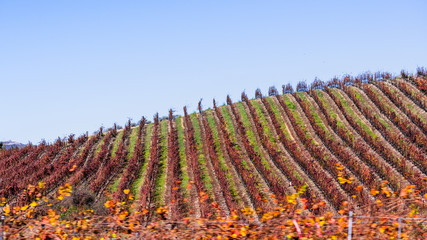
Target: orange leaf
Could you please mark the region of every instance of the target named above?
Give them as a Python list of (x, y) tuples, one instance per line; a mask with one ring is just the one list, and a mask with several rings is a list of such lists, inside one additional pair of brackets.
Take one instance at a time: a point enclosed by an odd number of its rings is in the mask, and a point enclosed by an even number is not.
[(371, 192), (370, 190), (371, 195), (375, 196), (380, 193), (378, 192), (380, 191), (374, 190), (376, 189), (371, 189)]
[(70, 170), (68, 171), (73, 172), (77, 167), (78, 166), (74, 164)]

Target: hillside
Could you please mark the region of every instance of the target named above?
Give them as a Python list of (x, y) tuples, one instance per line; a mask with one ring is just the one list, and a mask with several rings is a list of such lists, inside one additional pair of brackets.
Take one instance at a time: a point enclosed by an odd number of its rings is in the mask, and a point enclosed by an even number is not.
[[(389, 74), (365, 75), (356, 78), (348, 77), (324, 83), (317, 80), (310, 86), (299, 83), (295, 93), (290, 85), (284, 86), (282, 95), (274, 87), (270, 89), (267, 97), (257, 90), (254, 99), (249, 99), (243, 92), (242, 101), (233, 103), (229, 97), (225, 106), (217, 106), (204, 110), (199, 102), (199, 112), (189, 114), (184, 107), (185, 114), (174, 118), (171, 110), (169, 119), (160, 121), (156, 115), (150, 124), (144, 117), (135, 128), (129, 122), (121, 132), (114, 128), (105, 132), (101, 129), (97, 135), (59, 140), (52, 144), (28, 145), (21, 149), (2, 151), (0, 157), (0, 197), (4, 197), (10, 204), (30, 204), (36, 197), (22, 192), (30, 184), (36, 185), (41, 181), (45, 183), (42, 193), (53, 195), (58, 187), (67, 183), (83, 195), (92, 196), (94, 201), (111, 199), (123, 201), (128, 197), (124, 190), (128, 189), (134, 197), (132, 211), (146, 212), (142, 220), (151, 221), (157, 218), (154, 212), (160, 207), (167, 208), (167, 219), (177, 220), (184, 217), (207, 218), (236, 214), (243, 218), (248, 217), (240, 210), (245, 208), (271, 210), (278, 206), (280, 200), (301, 190), (298, 204), (319, 213), (338, 213), (344, 203), (356, 213), (361, 214), (371, 211), (386, 211), (391, 195), (396, 199), (403, 198), (401, 192), (411, 192), (422, 196), (427, 193), (427, 104), (425, 71), (414, 77), (406, 75), (391, 79)], [(417, 208), (421, 215), (426, 213), (425, 205), (420, 204)], [(403, 207), (410, 211), (409, 203)], [(324, 207), (318, 208), (320, 202)]]

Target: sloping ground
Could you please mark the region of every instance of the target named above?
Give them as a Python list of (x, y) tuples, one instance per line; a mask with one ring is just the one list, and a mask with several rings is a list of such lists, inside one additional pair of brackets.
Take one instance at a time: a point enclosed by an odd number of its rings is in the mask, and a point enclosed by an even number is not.
[[(297, 88), (298, 92), (279, 95), (273, 87), (266, 98), (257, 90), (256, 99), (249, 100), (243, 93), (241, 102), (233, 103), (229, 97), (225, 106), (219, 106), (203, 111), (199, 102), (199, 113), (187, 114), (174, 118), (171, 111), (168, 120), (160, 120), (156, 115), (152, 124), (143, 119), (138, 126), (132, 128), (129, 122), (121, 132), (115, 128), (106, 132), (100, 131), (97, 135), (59, 140), (53, 144), (29, 145), (19, 149), (0, 151), (0, 197), (10, 204), (28, 204), (39, 198), (24, 191), (29, 184), (45, 183), (45, 188), (41, 189), (43, 194), (54, 195), (59, 186), (69, 183), (77, 192), (84, 193), (94, 198), (86, 204), (93, 204), (103, 199), (124, 200), (129, 190), (132, 195), (133, 211), (145, 212), (144, 220), (151, 221), (157, 218), (155, 211), (161, 207), (167, 210), (167, 218), (175, 220), (185, 217), (213, 218), (219, 216), (237, 215), (241, 218), (258, 218), (262, 213), (276, 208), (288, 196), (304, 189), (296, 204), (312, 212), (338, 212), (344, 204), (357, 213), (382, 212), (386, 203), (405, 196), (401, 194), (409, 189), (420, 195), (427, 194), (427, 143), (426, 81), (424, 72), (413, 78), (405, 75), (395, 79), (389, 79), (387, 74), (381, 76), (381, 81), (373, 81), (373, 76), (353, 79), (347, 78), (324, 83), (317, 81), (309, 89), (301, 83)], [(259, 209), (258, 213), (247, 214), (239, 209), (248, 208)], [(420, 203), (416, 207), (420, 214), (425, 214), (426, 206)], [(411, 210), (413, 206), (405, 205), (402, 207)], [(287, 93), (293, 90), (284, 87)]]

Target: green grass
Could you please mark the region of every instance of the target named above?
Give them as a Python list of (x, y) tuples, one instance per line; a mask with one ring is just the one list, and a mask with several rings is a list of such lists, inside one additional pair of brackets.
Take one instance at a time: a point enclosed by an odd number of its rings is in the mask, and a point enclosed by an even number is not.
[(201, 133), (200, 127), (197, 115), (198, 114), (194, 113), (189, 116), (193, 125), (194, 131), (194, 135), (197, 148), (199, 152), (199, 156), (198, 163), (199, 161), (199, 166), (202, 176), (202, 180), (209, 196), (213, 199), (213, 188), (206, 164), (205, 156), (203, 152)]
[(264, 134), (266, 134), (273, 145), (275, 147), (277, 146), (277, 142), (275, 137), (274, 137), (273, 133), (268, 124), (268, 122), (265, 114), (262, 109), (262, 108), (259, 102), (255, 100), (251, 100), (251, 102), (254, 107), (256, 111), (256, 113), (262, 125)]
[(155, 201), (156, 203), (157, 201), (158, 206), (164, 205), (164, 199), (166, 187), (166, 173), (167, 165), (168, 149), (167, 144), (168, 126), (168, 122), (169, 121), (165, 120), (160, 122), (160, 158), (158, 172), (158, 176), (156, 180)]
[(276, 104), (271, 97), (267, 97), (269, 98), (266, 98), (268, 103), (270, 106), (280, 126), (281, 131), (284, 133), (285, 137), (287, 140), (292, 141), (292, 138), (288, 128), (287, 127), (283, 119), (282, 118), (281, 113), (278, 106)]
[(112, 192), (112, 193), (117, 191), (118, 186), (120, 182), (121, 177), (119, 176), (117, 176), (115, 180), (111, 186), (110, 187), (110, 192)]
[(219, 136), (217, 127), (216, 127), (214, 118), (213, 118), (211, 110), (207, 110), (206, 113), (207, 119), (209, 126), (210, 130), (211, 130), (215, 147), (215, 149), (220, 165), (221, 170), (225, 172), (226, 177), (229, 188), (228, 190), (230, 191), (233, 198), (238, 199), (239, 196), (237, 192), (235, 184), (232, 178), (231, 170), (229, 170), (225, 161), (224, 158), (221, 148)]
[[(256, 139), (255, 133), (253, 132), (251, 123), (243, 105), (240, 101), (236, 105), (240, 115), (243, 123), (246, 130), (246, 133), (249, 140), (250, 144), (254, 149), (255, 153), (261, 158), (261, 162), (266, 169), (271, 170), (272, 170), (271, 167), (267, 160), (264, 157), (261, 151), (260, 146), (261, 145)], [(271, 171), (274, 177), (275, 177), (279, 180), (273, 171)]]
[[(389, 124), (378, 114), (368, 105), (366, 103), (365, 99), (361, 98), (360, 97), (361, 102), (371, 111), (374, 112), (374, 117), (378, 119), (381, 124), (388, 130), (391, 128)], [(390, 105), (389, 106), (386, 102), (378, 93), (375, 89), (370, 89), (375, 93), (377, 93), (377, 97), (385, 106), (388, 110), (395, 113), (397, 117), (398, 116), (400, 115), (395, 111), (394, 107), (393, 109)], [(352, 89), (353, 92), (357, 94), (358, 94), (356, 90), (354, 89)]]
[(235, 145), (238, 150), (241, 150), (240, 146), (238, 145), (237, 144), (236, 133), (233, 125), (231, 116), (228, 110), (227, 106), (222, 106), (220, 109), (221, 113), (223, 117), (228, 131), (231, 138), (231, 141), (236, 144), (236, 145)]
[[(231, 139), (235, 147), (238, 151), (240, 155), (239, 156), (242, 162), (243, 167), (245, 170), (252, 171), (251, 175), (249, 176), (253, 176), (257, 183), (256, 182), (256, 187), (261, 191), (265, 190), (264, 189), (263, 185), (260, 183), (258, 178), (252, 175), (256, 172), (256, 169), (251, 168), (245, 159), (245, 156), (243, 156), (242, 150), (240, 146), (238, 144), (234, 134), (234, 136), (235, 137)], [(235, 130), (232, 121), (230, 113), (227, 107), (222, 105), (221, 110), (222, 116), (223, 116), (226, 123), (227, 131), (235, 134)]]
[[(139, 127), (135, 127), (137, 128), (131, 129), (131, 132), (129, 136), (129, 142), (127, 159), (130, 160), (133, 156), (135, 149), (136, 142), (137, 140)], [(118, 186), (120, 182), (121, 176), (122, 175), (118, 176), (117, 176), (113, 184), (112, 184), (110, 188), (110, 192), (114, 192), (117, 191)], [(124, 168), (125, 170), (128, 164), (126, 164), (126, 166)], [(123, 132), (122, 133), (123, 135)]]
[[(244, 158), (241, 147), (240, 146), (237, 142), (237, 140), (235, 136), (235, 131), (234, 126), (232, 122), (232, 119), (227, 107), (226, 106), (222, 106), (220, 110), (225, 122), (227, 132), (229, 133), (231, 138), (231, 142), (233, 143), (235, 148), (239, 153), (240, 155), (238, 156), (242, 159), (245, 159)], [(248, 170), (250, 170), (249, 166), (247, 164), (244, 160), (242, 160), (243, 167)]]
[(189, 183), (189, 179), (187, 165), (187, 160), (185, 151), (184, 136), (184, 131), (182, 125), (182, 121), (183, 119), (180, 115), (177, 119), (176, 117), (176, 123), (178, 136), (179, 152), (180, 157), (181, 177), (182, 177), (181, 188), (184, 197), (187, 198), (190, 196), (187, 188)]
[(328, 112), (332, 118), (338, 121), (338, 116), (336, 112), (334, 111), (333, 110), (329, 105), (326, 99), (324, 98), (323, 93), (321, 90), (316, 90), (315, 92), (319, 98), (322, 103), (326, 106)]
[(337, 128), (344, 130), (346, 133), (346, 135), (350, 137), (353, 146), (354, 142), (354, 137), (352, 134), (346, 127), (342, 121), (338, 119), (338, 115), (337, 114), (332, 108), (329, 104), (328, 102), (323, 95), (323, 92), (320, 90), (316, 90), (315, 92), (317, 95), (319, 99), (325, 107), (326, 111), (327, 114), (331, 116), (331, 118), (335, 120), (337, 123)]
[[(368, 133), (375, 141), (378, 137), (372, 130), (372, 129), (364, 123), (352, 109), (350, 105), (349, 104), (339, 92), (334, 89), (330, 89), (331, 93), (338, 98), (344, 108), (353, 120), (354, 119), (357, 124), (362, 128), (364, 132)], [(359, 96), (360, 98), (360, 95), (356, 95)]]
[(122, 137), (124, 133), (124, 131), (120, 131), (118, 135), (116, 137), (113, 144), (113, 150), (112, 148), (111, 158), (114, 158), (118, 149), (118, 147), (122, 139)]
[(298, 111), (296, 110), (296, 106), (291, 102), (290, 98), (286, 95), (282, 95), (283, 98), (287, 106), (289, 107), (292, 114), (299, 128), (301, 128), (304, 133), (305, 133), (305, 137), (308, 139), (312, 139), (312, 143), (317, 144), (318, 144), (311, 136), (305, 124), (304, 123), (302, 118)]
[(102, 147), (103, 146), (105, 141), (105, 135), (106, 137), (105, 133), (101, 140), (98, 144), (96, 148), (95, 155), (94, 157), (101, 151)]
[(304, 103), (309, 106), (309, 111), (313, 118), (316, 126), (320, 127), (326, 134), (326, 136), (328, 139), (332, 139), (333, 137), (332, 135), (326, 127), (323, 122), (318, 112), (308, 99), (306, 97), (304, 93), (300, 92), (297, 93), (297, 94)]
[(144, 157), (144, 161), (143, 165), (138, 173), (136, 178), (130, 189), (132, 194), (135, 196), (135, 201), (138, 197), (138, 195), (139, 191), (144, 179), (145, 173), (150, 156), (151, 135), (152, 135), (153, 128), (153, 124), (152, 123), (147, 125), (144, 138), (144, 146), (145, 152)]
[(127, 159), (130, 160), (133, 156), (135, 149), (136, 144), (138, 136), (139, 129), (139, 125), (138, 127), (134, 128), (131, 133), (129, 137), (129, 145)]

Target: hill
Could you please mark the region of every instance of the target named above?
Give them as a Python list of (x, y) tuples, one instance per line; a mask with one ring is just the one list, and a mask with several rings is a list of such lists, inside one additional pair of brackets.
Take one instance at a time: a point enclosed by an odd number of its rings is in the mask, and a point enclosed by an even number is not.
[(25, 144), (20, 143), (12, 141), (6, 141), (4, 142), (0, 142), (1, 143), (2, 143), (4, 149), (9, 150), (7, 149), (16, 148), (21, 148), (25, 146)]
[[(227, 105), (217, 107), (215, 100), (213, 109), (203, 110), (201, 102), (198, 113), (189, 114), (184, 106), (184, 116), (174, 117), (171, 110), (169, 119), (160, 121), (157, 115), (151, 124), (144, 117), (135, 128), (129, 121), (121, 132), (115, 127), (105, 133), (102, 128), (95, 136), (70, 137), (52, 144), (28, 145), (20, 149), (2, 151), (0, 157), (0, 176), (7, 176), (0, 183), (0, 195), (10, 204), (29, 204), (37, 197), (22, 191), (29, 185), (43, 181), (43, 188), (38, 190), (44, 194), (55, 195), (58, 187), (67, 183), (80, 195), (74, 196), (75, 204), (88, 204), (93, 206), (101, 199), (108, 200), (125, 201), (131, 193), (132, 210), (145, 213), (141, 220), (152, 221), (159, 218), (155, 213), (160, 208), (165, 210), (165, 218), (175, 220), (186, 217), (203, 218), (237, 215), (241, 218), (249, 218), (241, 209), (259, 209), (263, 212), (276, 209), (282, 200), (288, 201), (287, 196), (298, 194), (296, 205), (318, 214), (329, 212), (336, 214), (345, 206), (357, 214), (394, 211), (388, 208), (397, 201), (405, 201), (409, 193), (422, 196), (427, 193), (427, 116), (426, 79), (425, 72), (421, 71), (415, 76), (404, 74), (393, 79), (388, 73), (334, 79), (326, 83), (316, 80), (309, 86), (302, 82), (298, 84), (295, 93), (290, 85), (284, 86), (282, 95), (273, 86), (266, 97), (258, 89), (253, 100), (242, 93), (242, 101), (234, 103), (227, 97)], [(402, 203), (400, 211), (408, 213), (415, 207), (420, 215), (426, 216), (426, 204)], [(253, 212), (249, 217), (258, 219), (262, 214)]]

